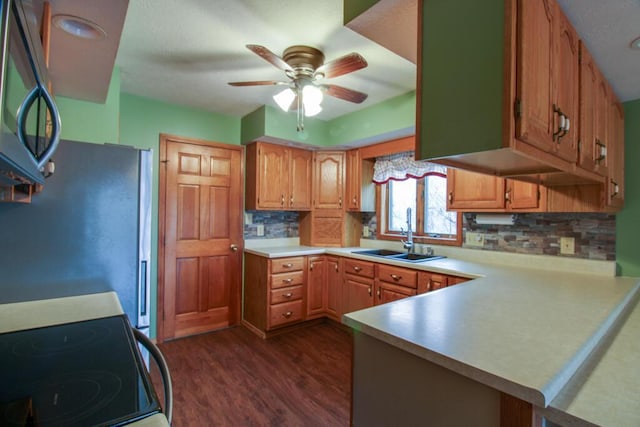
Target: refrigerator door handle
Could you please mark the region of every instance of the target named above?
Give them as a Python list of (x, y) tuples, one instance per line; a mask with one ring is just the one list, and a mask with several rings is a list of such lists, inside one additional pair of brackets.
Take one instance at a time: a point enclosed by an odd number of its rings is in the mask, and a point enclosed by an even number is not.
[(147, 316), (148, 307), (147, 302), (148, 297), (147, 294), (147, 288), (146, 284), (148, 279), (147, 277), (148, 271), (148, 262), (142, 259), (140, 267), (140, 275), (141, 273), (140, 281), (140, 285), (139, 287), (140, 291), (140, 295), (139, 302), (140, 300), (139, 315), (142, 316)]

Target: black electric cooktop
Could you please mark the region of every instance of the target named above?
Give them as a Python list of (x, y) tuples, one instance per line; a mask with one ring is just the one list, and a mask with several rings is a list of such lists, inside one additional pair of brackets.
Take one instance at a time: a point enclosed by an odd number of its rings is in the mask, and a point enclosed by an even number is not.
[(159, 402), (137, 348), (126, 316), (122, 315), (21, 331), (0, 334), (0, 426), (36, 425), (47, 426), (114, 426), (127, 424), (160, 411)]

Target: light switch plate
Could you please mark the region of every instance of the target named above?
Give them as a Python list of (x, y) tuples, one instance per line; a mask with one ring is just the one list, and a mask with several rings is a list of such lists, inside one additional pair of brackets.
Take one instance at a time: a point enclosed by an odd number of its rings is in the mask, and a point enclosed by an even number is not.
[(244, 215), (245, 220), (245, 224), (249, 225), (253, 223), (253, 217), (252, 213), (249, 213), (245, 212)]
[(258, 237), (264, 236), (264, 225), (262, 224), (258, 224), (256, 228), (256, 233)]
[(369, 237), (370, 235), (370, 231), (369, 227), (365, 225), (364, 227), (363, 225), (363, 236), (365, 237)]

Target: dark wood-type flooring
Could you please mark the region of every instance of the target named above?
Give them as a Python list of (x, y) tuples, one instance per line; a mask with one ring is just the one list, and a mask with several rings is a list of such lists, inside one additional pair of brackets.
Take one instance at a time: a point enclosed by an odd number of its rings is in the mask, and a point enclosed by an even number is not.
[(241, 326), (163, 343), (159, 346), (165, 356), (172, 375), (174, 403), (173, 425), (177, 427), (190, 426), (348, 426), (350, 421), (351, 365), (352, 344), (350, 333), (339, 325), (327, 322), (300, 329), (265, 340), (260, 338)]

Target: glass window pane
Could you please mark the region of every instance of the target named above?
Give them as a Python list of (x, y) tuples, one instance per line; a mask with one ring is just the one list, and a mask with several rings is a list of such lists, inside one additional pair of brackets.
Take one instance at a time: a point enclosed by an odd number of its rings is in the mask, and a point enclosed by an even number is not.
[(455, 236), (457, 231), (457, 212), (446, 212), (447, 182), (445, 177), (435, 176), (428, 176), (424, 178), (425, 180), (425, 210), (424, 233), (428, 235), (437, 236)]
[(412, 209), (411, 221), (412, 227), (412, 231), (416, 230), (415, 226), (416, 222), (416, 201), (417, 181), (414, 179), (408, 179), (404, 181), (388, 181), (389, 200), (388, 227), (390, 231), (396, 231), (407, 230), (407, 207)]

